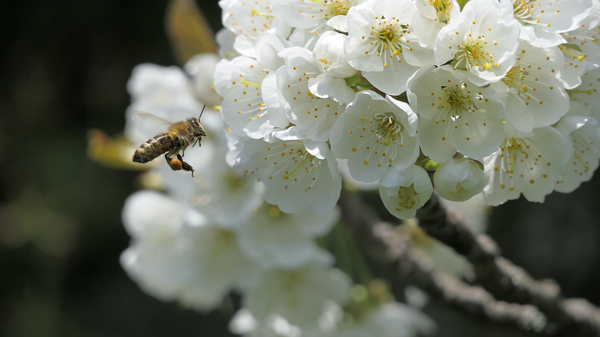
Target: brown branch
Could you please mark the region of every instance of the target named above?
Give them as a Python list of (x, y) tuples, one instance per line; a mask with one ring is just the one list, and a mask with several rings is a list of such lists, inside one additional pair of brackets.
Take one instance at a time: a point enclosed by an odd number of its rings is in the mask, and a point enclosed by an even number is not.
[(381, 221), (378, 215), (374, 210), (362, 203), (358, 195), (346, 193), (342, 193), (339, 203), (344, 221), (348, 226), (361, 248), (369, 258), (386, 269), (391, 286), (402, 287), (407, 284), (413, 284), (430, 294), (434, 300), (442, 300), (463, 310), (473, 315), (486, 318), (493, 322), (512, 325), (525, 330), (534, 330), (538, 331), (544, 327), (546, 319), (533, 305), (527, 305), (513, 304), (496, 300), (487, 291), (480, 287), (468, 285), (457, 279), (434, 271), (428, 262), (410, 251), (405, 241), (396, 233), (391, 225)]
[(561, 295), (560, 288), (553, 280), (535, 280), (525, 271), (500, 255), (500, 252), (495, 243), (489, 236), (472, 232), (469, 227), (455, 215), (448, 212), (440, 203), (438, 197), (434, 194), (426, 205), (417, 212), (420, 227), (429, 235), (454, 249), (458, 253), (466, 257), (473, 264), (476, 280), (496, 298), (511, 302), (534, 305), (561, 331), (569, 331), (571, 335), (590, 336), (600, 336), (600, 309), (583, 299), (566, 299)]

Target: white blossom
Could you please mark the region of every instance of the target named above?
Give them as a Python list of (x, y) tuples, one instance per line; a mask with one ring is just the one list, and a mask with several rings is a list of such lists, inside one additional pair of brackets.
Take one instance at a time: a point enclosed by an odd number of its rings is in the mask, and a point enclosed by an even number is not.
[(430, 179), (426, 171), (418, 165), (413, 165), (400, 172), (393, 166), (389, 168), (380, 180), (380, 185), (379, 190), (382, 201), (389, 212), (400, 219), (408, 219), (415, 216), (417, 209), (421, 208), (430, 198), (433, 191), (433, 187)]
[(367, 183), (354, 179), (351, 175), (347, 159), (341, 159), (337, 158), (338, 166), (339, 171), (342, 178), (345, 186), (350, 186), (350, 188), (356, 188), (360, 190), (371, 191), (369, 190), (374, 190), (378, 189), (379, 185), (378, 181)]
[(235, 50), (234, 46), (235, 38), (235, 34), (231, 31), (225, 28), (218, 31), (215, 37), (217, 43), (219, 47), (218, 55), (222, 58), (227, 59), (231, 59), (241, 55)]
[(599, 165), (600, 155), (600, 127), (596, 119), (589, 117), (589, 109), (578, 103), (572, 103), (570, 111), (555, 127), (571, 142), (574, 150), (571, 158), (563, 165), (555, 168), (556, 178), (555, 190), (565, 193), (569, 193), (575, 190), (582, 182), (589, 181)]
[(285, 20), (287, 24), (292, 27), (306, 29), (309, 34), (322, 34), (333, 28), (339, 31), (347, 32), (346, 15), (350, 8), (364, 1), (360, 0), (344, 0), (322, 1), (284, 0), (272, 0), (272, 9), (273, 13)]
[(256, 151), (251, 155), (257, 158), (260, 176), (266, 187), (265, 199), (268, 203), (279, 206), (281, 210), (287, 213), (300, 213), (311, 207), (316, 212), (322, 215), (328, 214), (334, 207), (339, 198), (341, 187), (341, 178), (337, 168), (337, 163), (327, 144), (323, 142), (317, 142), (305, 139), (296, 126), (283, 131), (275, 131), (270, 142), (255, 141), (252, 145), (254, 149), (248, 148), (247, 151)]
[(460, 15), (460, 7), (456, 1), (457, 0), (411, 0), (418, 10), (414, 13), (413, 24), (415, 31), (422, 45), (430, 48), (434, 48), (439, 31), (448, 24), (453, 17), (456, 18)]
[(568, 111), (569, 105), (568, 96), (556, 76), (563, 69), (563, 57), (557, 47), (545, 48), (537, 48), (530, 45), (526, 42), (521, 42), (517, 56), (516, 64), (512, 67), (501, 81), (491, 85), (503, 99), (505, 106), (505, 118), (518, 130), (525, 132), (530, 132), (535, 128), (549, 126), (555, 123)]
[[(247, 220), (260, 206), (263, 202), (264, 185), (256, 181), (256, 176), (240, 174), (233, 168), (226, 164), (225, 158), (226, 148), (222, 146), (211, 156), (205, 152), (203, 147), (194, 158), (202, 164), (199, 164), (192, 182), (187, 181), (187, 185), (192, 187), (191, 195), (188, 196), (190, 205), (212, 220), (226, 227), (237, 227), (244, 226)], [(170, 178), (169, 183), (174, 194), (178, 194), (181, 186), (185, 186), (186, 182)], [(189, 163), (193, 166), (194, 162), (190, 159)], [(179, 172), (171, 172), (172, 175)]]
[[(286, 65), (277, 71), (277, 87), (287, 105), (286, 114), (289, 119), (308, 138), (318, 141), (326, 141), (329, 137), (331, 128), (339, 116), (346, 107), (328, 96), (334, 95), (345, 100), (354, 94), (347, 86), (343, 79), (325, 75), (319, 63), (311, 52), (299, 47), (292, 47), (282, 51), (279, 55), (285, 59)], [(312, 86), (315, 86), (315, 90), (322, 98), (312, 93)]]
[(587, 71), (594, 70), (600, 66), (600, 47), (597, 43), (600, 34), (598, 31), (598, 25), (600, 18), (600, 1), (594, 0), (592, 10), (589, 16), (581, 22), (578, 28), (562, 35), (567, 42), (558, 46), (563, 53), (565, 61), (565, 68), (560, 72), (559, 77), (567, 89), (574, 89), (582, 83), (582, 76)]
[(276, 314), (270, 315), (264, 319), (264, 322), (258, 322), (248, 309), (242, 308), (236, 312), (229, 324), (229, 328), (232, 333), (243, 335), (247, 337), (302, 337), (302, 331), (297, 327), (291, 324), (282, 317)]
[(239, 287), (247, 280), (256, 277), (257, 266), (242, 253), (237, 244), (236, 237), (232, 232), (212, 226), (200, 215), (179, 205), (173, 199), (155, 192), (143, 191), (132, 195), (126, 203), (123, 218), (126, 227), (135, 239), (133, 243), (121, 256), (121, 263), (132, 278), (146, 291), (163, 300), (176, 300), (187, 306), (204, 310), (213, 308), (219, 304), (223, 296), (232, 289)]
[(528, 201), (542, 202), (547, 194), (551, 193), (555, 185), (554, 167), (562, 166), (573, 153), (571, 146), (565, 137), (555, 129), (551, 127), (538, 128), (529, 133), (524, 133), (516, 130), (509, 124), (505, 124), (507, 137), (497, 151), (484, 159), (484, 170), (486, 175), (487, 183), (484, 189), (484, 196), (487, 203), (494, 206), (504, 203), (505, 201), (518, 198), (521, 193)]
[(217, 64), (214, 76), (215, 87), (217, 91), (223, 98), (221, 112), (225, 121), (233, 132), (240, 136), (246, 136), (257, 139), (263, 137), (276, 127), (284, 127), (289, 123), (283, 112), (283, 108), (280, 103), (280, 98), (275, 87), (276, 83), (275, 72), (283, 64), (283, 60), (277, 56), (277, 52), (288, 46), (287, 42), (272, 34), (261, 34), (256, 43), (258, 50), (255, 59), (245, 56), (239, 56), (232, 60), (222, 60)]
[(326, 309), (328, 302), (333, 302), (343, 306), (349, 299), (350, 289), (350, 279), (339, 270), (326, 266), (320, 259), (299, 268), (290, 270), (275, 269), (262, 273), (260, 282), (255, 286), (247, 290), (243, 303), (258, 320), (263, 320), (275, 312), (292, 324), (300, 327), (314, 325)]
[(418, 141), (416, 136), (417, 122), (417, 117), (407, 104), (393, 99), (389, 95), (385, 98), (372, 91), (364, 91), (357, 94), (356, 98), (338, 120), (333, 127), (330, 140), (333, 154), (338, 158), (349, 159), (348, 166), (353, 178), (363, 182), (372, 182), (380, 178), (391, 164), (401, 170), (413, 164), (419, 155)]
[(433, 55), (431, 50), (421, 47), (417, 36), (409, 27), (416, 9), (410, 0), (370, 0), (351, 8), (348, 14), (348, 38), (345, 43), (345, 52), (349, 62), (353, 67), (361, 71), (363, 76), (373, 85), (384, 92), (393, 95), (397, 95), (405, 91), (407, 80), (419, 67), (434, 64)]
[(325, 32), (319, 39), (313, 51), (313, 55), (322, 73), (313, 79), (309, 80), (310, 92), (321, 98), (334, 97), (339, 103), (348, 103), (354, 99), (354, 91), (346, 85), (345, 79), (354, 75), (358, 71), (351, 67), (348, 62), (344, 53), (344, 43), (346, 39), (346, 35), (333, 32)]
[(185, 71), (192, 77), (192, 81), (195, 89), (194, 94), (198, 101), (208, 105), (216, 106), (220, 104), (221, 99), (214, 88), (213, 74), (216, 66), (219, 61), (219, 57), (212, 53), (197, 54), (189, 60), (184, 67)]
[(328, 233), (339, 218), (339, 212), (336, 208), (327, 215), (319, 215), (310, 209), (298, 214), (288, 214), (281, 212), (277, 206), (265, 204), (238, 230), (240, 246), (251, 258), (265, 268), (294, 268), (305, 264), (316, 257), (318, 249), (313, 239)]
[(475, 0), (467, 3), (458, 17), (453, 19), (450, 23), (440, 30), (434, 48), (437, 65), (442, 65), (451, 60), (451, 67), (447, 67), (459, 78), (465, 79), (479, 86), (495, 82), (501, 80), (515, 63), (515, 53), (517, 49), (519, 29), (516, 21), (506, 22), (500, 19), (500, 9), (498, 3), (494, 0)]
[(257, 37), (261, 33), (269, 29), (274, 16), (270, 11), (271, 0), (261, 0), (254, 2), (244, 2), (237, 0), (220, 0), (219, 5), (222, 9), (222, 22), (225, 27), (237, 35), (244, 35), (253, 37)]
[(600, 69), (596, 69), (586, 73), (581, 77), (582, 81), (580, 86), (573, 90), (569, 90), (568, 93), (572, 102), (576, 102), (581, 103), (590, 108), (590, 116), (600, 121), (600, 99), (598, 99), (597, 94), (600, 88)]
[(357, 321), (342, 327), (335, 337), (362, 337), (366, 336), (373, 337), (401, 337), (420, 336), (426, 334), (431, 334), (435, 329), (435, 324), (428, 317), (413, 309), (398, 303), (386, 303), (375, 308)]
[(588, 16), (592, 4), (592, 0), (573, 0), (565, 1), (543, 0), (530, 1), (520, 0), (500, 0), (503, 18), (508, 21), (513, 18), (518, 23), (520, 30), (520, 38), (528, 42), (534, 46), (542, 48), (556, 46), (567, 41), (559, 34), (574, 30), (584, 18)]
[(421, 69), (409, 80), (407, 92), (410, 104), (419, 114), (418, 136), (422, 152), (433, 160), (440, 163), (450, 160), (457, 151), (471, 158), (481, 158), (492, 153), (500, 145), (504, 138), (504, 132), (501, 118), (503, 111), (501, 101), (492, 88), (480, 88), (467, 81), (461, 81), (454, 77), (451, 73), (439, 68), (426, 67)]

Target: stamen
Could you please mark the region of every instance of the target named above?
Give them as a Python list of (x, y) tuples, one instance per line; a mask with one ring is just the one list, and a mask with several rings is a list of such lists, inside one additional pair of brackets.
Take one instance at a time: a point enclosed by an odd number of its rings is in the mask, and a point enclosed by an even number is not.
[(587, 165), (586, 164), (580, 156), (576, 153), (574, 153), (575, 158), (580, 162), (585, 169), (586, 174), (587, 173), (590, 167)]
[(267, 18), (273, 18), (274, 16), (273, 14), (263, 13), (261, 13), (257, 11), (254, 9), (252, 9), (251, 14), (253, 16), (261, 16)]
[(562, 51), (566, 54), (571, 56), (574, 58), (578, 59), (580, 62), (584, 60), (586, 56), (587, 55), (580, 55), (576, 53), (570, 48), (567, 46), (560, 46), (561, 51)]
[(246, 80), (242, 78), (240, 82), (243, 85), (249, 86), (250, 85), (258, 87), (261, 87), (261, 84), (259, 83), (252, 82), (246, 81)]
[(592, 95), (593, 93), (593, 89), (589, 89), (591, 90), (568, 90), (568, 93), (571, 94), (585, 94)]
[(287, 174), (286, 174), (282, 177), (287, 180), (289, 180), (290, 176), (292, 175), (300, 169), (312, 155), (308, 155), (304, 157), (304, 158), (292, 171)]

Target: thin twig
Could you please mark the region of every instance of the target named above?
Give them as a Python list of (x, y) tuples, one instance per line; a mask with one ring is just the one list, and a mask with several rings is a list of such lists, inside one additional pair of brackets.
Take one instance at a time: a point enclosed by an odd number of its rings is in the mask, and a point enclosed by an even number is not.
[(534, 305), (554, 324), (559, 331), (569, 331), (570, 335), (589, 336), (600, 336), (600, 309), (583, 299), (565, 299), (561, 294), (560, 287), (552, 280), (535, 280), (523, 269), (501, 256), (496, 244), (489, 236), (472, 232), (469, 227), (455, 215), (447, 211), (440, 203), (438, 197), (434, 194), (425, 206), (417, 212), (420, 227), (429, 235), (454, 249), (458, 253), (466, 257), (473, 265), (476, 280), (496, 298), (511, 302)]
[(524, 330), (541, 330), (545, 325), (545, 317), (532, 305), (513, 304), (497, 300), (481, 287), (468, 285), (458, 279), (434, 271), (427, 261), (410, 251), (405, 241), (396, 233), (391, 225), (381, 221), (378, 215), (373, 209), (362, 203), (358, 195), (343, 192), (338, 204), (342, 209), (344, 221), (348, 226), (361, 248), (369, 258), (387, 270), (387, 276), (393, 286), (412, 284), (427, 292), (436, 300), (442, 300), (463, 310), (473, 315), (486, 318), (493, 322), (512, 325)]

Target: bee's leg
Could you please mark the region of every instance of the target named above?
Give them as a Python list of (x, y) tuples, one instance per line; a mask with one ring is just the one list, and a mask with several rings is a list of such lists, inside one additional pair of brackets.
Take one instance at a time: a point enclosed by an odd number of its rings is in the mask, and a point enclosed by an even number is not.
[(182, 156), (181, 157), (178, 153), (177, 157), (178, 159), (181, 163), (181, 168), (186, 171), (190, 171), (192, 174), (192, 178), (194, 175), (194, 170), (192, 166), (187, 163), (183, 161)]
[(187, 150), (187, 146), (190, 144), (188, 142), (187, 145), (184, 146), (181, 151), (182, 151), (182, 155), (181, 155), (183, 158), (186, 148)]
[(180, 170), (183, 168), (182, 159), (181, 161), (179, 156), (179, 158), (170, 158), (168, 153), (164, 155), (170, 168), (175, 171)]
[(194, 147), (198, 142), (199, 146), (201, 146), (200, 142), (199, 144), (200, 138), (197, 138), (195, 142), (193, 143), (192, 147)]

